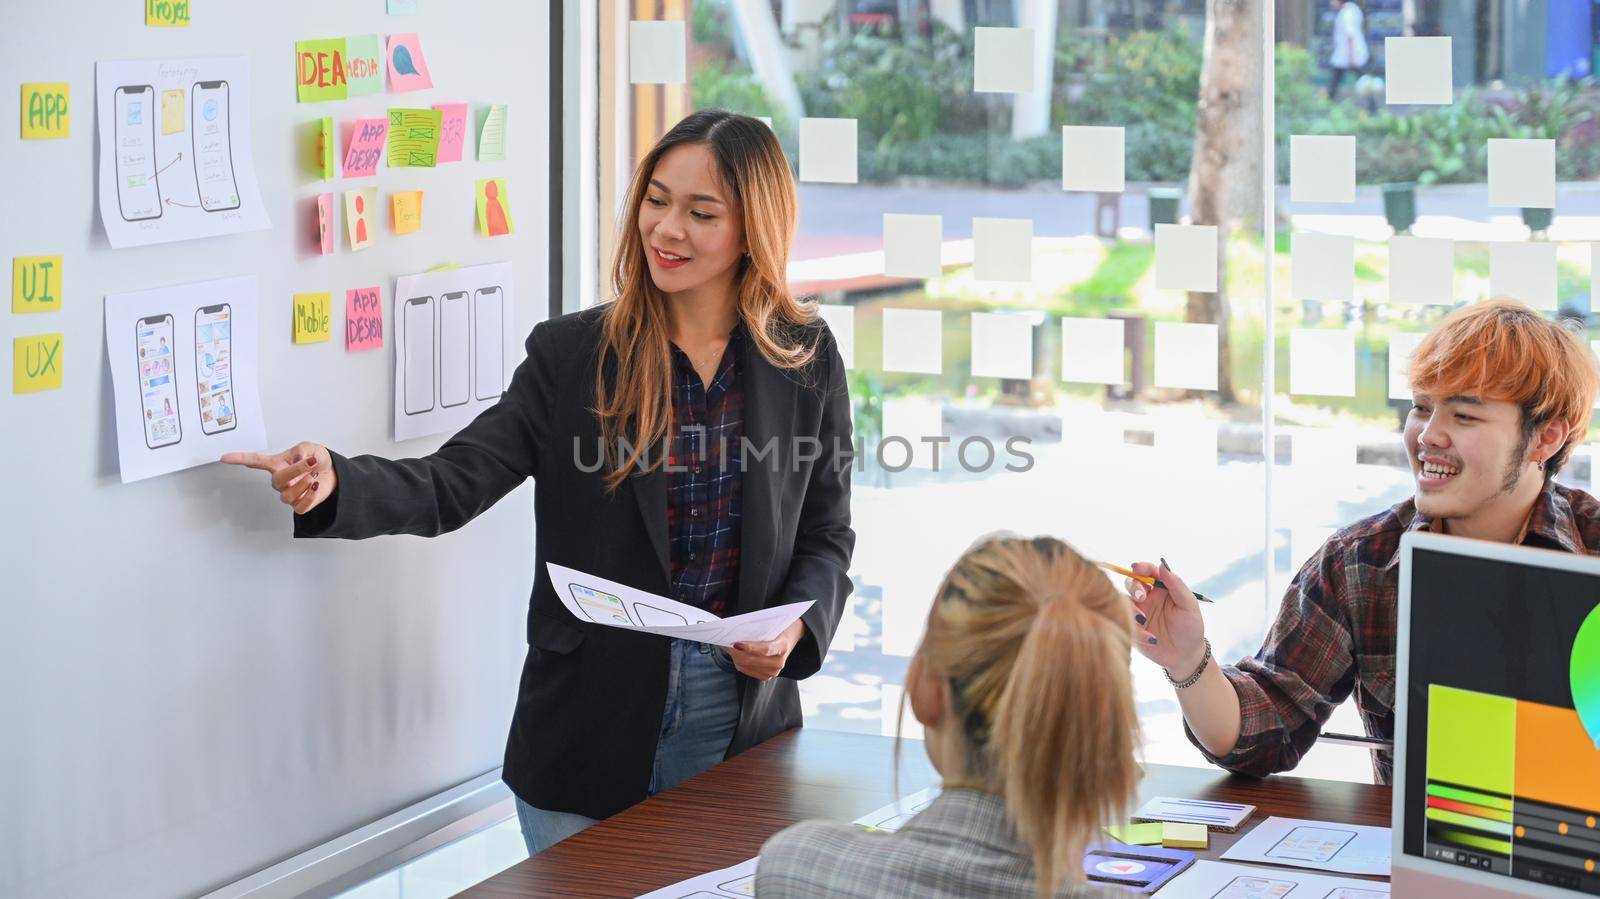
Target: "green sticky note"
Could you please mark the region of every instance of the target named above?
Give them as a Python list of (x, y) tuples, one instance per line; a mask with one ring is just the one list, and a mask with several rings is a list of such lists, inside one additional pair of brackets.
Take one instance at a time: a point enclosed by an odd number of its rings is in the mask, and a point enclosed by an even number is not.
[(317, 131), (317, 141), (315, 149), (315, 169), (324, 180), (335, 178), (335, 144), (333, 119), (329, 117), (324, 117), (319, 120)]
[(346, 42), (344, 38), (300, 41), (296, 43), (297, 98), (299, 102), (315, 102), (346, 99), (348, 95), (348, 85), (345, 66)]
[(389, 112), (388, 167), (436, 167), (441, 134), (442, 111), (434, 109), (391, 108)]
[(351, 97), (383, 93), (385, 87), (385, 58), (381, 40), (378, 35), (354, 35), (346, 38), (345, 65), (348, 93)]
[(506, 129), (508, 113), (506, 104), (494, 104), (490, 108), (480, 131), (478, 157), (480, 161), (504, 161), (506, 157)]
[(1162, 824), (1158, 822), (1120, 825), (1109, 825), (1104, 828), (1112, 837), (1125, 844), (1146, 846), (1151, 845), (1159, 845), (1162, 841)]

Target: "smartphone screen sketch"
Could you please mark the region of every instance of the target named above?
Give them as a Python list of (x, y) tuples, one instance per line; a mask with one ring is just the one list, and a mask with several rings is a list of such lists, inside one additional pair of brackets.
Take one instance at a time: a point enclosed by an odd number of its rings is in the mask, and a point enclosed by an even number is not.
[(570, 593), (578, 607), (590, 620), (604, 623), (608, 622), (627, 625), (635, 623), (629, 617), (621, 599), (617, 596), (577, 584), (569, 584)]
[(192, 154), (201, 207), (208, 212), (238, 209), (240, 205), (231, 152), (229, 86), (227, 81), (196, 82), (192, 88)]
[(471, 372), (470, 347), (470, 315), (468, 294), (464, 291), (443, 293), (441, 297), (439, 339), (440, 405), (447, 408), (464, 404), (470, 399), (469, 379)]
[(237, 423), (231, 365), (231, 304), (224, 303), (197, 309), (195, 315), (195, 359), (197, 400), (203, 433), (210, 435), (233, 430)]
[(174, 323), (172, 314), (141, 317), (136, 323), (136, 361), (138, 366), (143, 424), (147, 448), (153, 449), (176, 444), (181, 440), (178, 397), (175, 380)]
[(434, 308), (432, 296), (407, 299), (404, 305), (404, 325), (405, 331), (404, 348), (404, 409), (407, 414), (419, 414), (434, 409), (435, 335)]
[(1297, 826), (1264, 854), (1267, 858), (1317, 862), (1327, 862), (1356, 837), (1356, 832), (1315, 827)]
[(1237, 876), (1214, 895), (1210, 899), (1278, 899), (1292, 891), (1297, 884), (1292, 881), (1273, 880), (1265, 877), (1249, 876)]
[(155, 92), (151, 85), (119, 86), (115, 91), (113, 116), (114, 164), (120, 213), (126, 221), (140, 221), (162, 217), (162, 208), (155, 153)]
[(479, 400), (497, 400), (504, 391), (503, 334), (503, 292), (499, 286), (476, 289), (473, 300), (474, 326), (475, 397)]

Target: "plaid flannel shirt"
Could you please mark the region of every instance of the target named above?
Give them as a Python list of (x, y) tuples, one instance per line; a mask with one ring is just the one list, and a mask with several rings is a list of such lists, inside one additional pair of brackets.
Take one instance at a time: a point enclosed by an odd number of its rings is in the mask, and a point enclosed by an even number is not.
[(742, 469), (740, 451), (744, 430), (744, 393), (738, 377), (744, 330), (741, 323), (734, 330), (708, 389), (686, 354), (675, 345), (671, 346), (673, 365), (673, 426), (667, 466), (667, 515), (672, 598), (723, 617), (736, 606), (741, 539)]

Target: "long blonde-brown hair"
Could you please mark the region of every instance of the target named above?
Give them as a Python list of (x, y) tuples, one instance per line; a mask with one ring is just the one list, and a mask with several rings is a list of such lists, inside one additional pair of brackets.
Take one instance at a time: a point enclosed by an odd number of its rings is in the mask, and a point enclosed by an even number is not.
[(953, 713), (967, 742), (966, 782), (946, 782), (945, 787), (970, 787), (1002, 795), (1018, 835), (1033, 852), (1038, 896), (1053, 896), (1062, 884), (1082, 881), (1081, 855), (1102, 826), (1124, 816), (1142, 773), (1135, 755), (1140, 740), (1130, 670), (1133, 624), (1126, 600), (1093, 564), (1057, 538), (996, 535), (979, 540), (954, 563), (938, 589), (918, 653), (930, 672), (949, 681)]
[[(800, 329), (818, 323), (815, 305), (797, 300), (787, 288), (787, 262), (796, 224), (798, 206), (795, 187), (786, 157), (770, 128), (757, 119), (714, 109), (692, 113), (669, 130), (635, 168), (621, 216), (612, 276), (614, 297), (606, 306), (595, 377), (597, 415), (609, 469), (604, 480), (612, 492), (635, 470), (649, 471), (663, 463), (665, 453), (645, 457), (617, 449), (625, 443), (634, 448), (655, 446), (667, 433), (672, 417), (671, 368), (667, 297), (653, 284), (639, 227), (639, 212), (658, 161), (674, 148), (692, 143), (706, 146), (715, 160), (720, 177), (741, 213), (748, 256), (741, 260), (734, 285), (738, 315), (754, 345), (768, 362), (781, 369), (800, 369), (813, 359), (816, 344), (803, 338)], [(608, 362), (615, 367), (614, 379), (607, 375)]]

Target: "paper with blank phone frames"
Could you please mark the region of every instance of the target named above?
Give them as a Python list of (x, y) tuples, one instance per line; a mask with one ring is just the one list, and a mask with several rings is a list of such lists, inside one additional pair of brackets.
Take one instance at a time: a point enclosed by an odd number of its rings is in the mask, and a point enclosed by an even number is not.
[(514, 295), (511, 263), (494, 263), (403, 276), (397, 280), (393, 320), (395, 352), (394, 397), (394, 439), (398, 441), (458, 430), (499, 401), (507, 382), (507, 374), (517, 363), (518, 340), (513, 328)]
[(1391, 895), (1390, 883), (1331, 876), (1284, 869), (1271, 869), (1201, 859), (1159, 891), (1158, 895), (1178, 897), (1203, 897), (1207, 899), (1275, 899), (1304, 896), (1308, 899), (1388, 899)]
[(755, 895), (755, 876), (759, 857), (749, 859), (736, 865), (703, 874), (637, 897), (637, 899), (746, 899)]
[(736, 642), (765, 642), (775, 639), (814, 604), (810, 600), (776, 606), (726, 618), (720, 618), (704, 610), (574, 569), (547, 562), (548, 572), (558, 598), (571, 614), (580, 621), (673, 638), (730, 646)]

